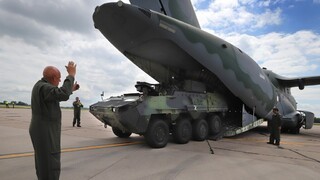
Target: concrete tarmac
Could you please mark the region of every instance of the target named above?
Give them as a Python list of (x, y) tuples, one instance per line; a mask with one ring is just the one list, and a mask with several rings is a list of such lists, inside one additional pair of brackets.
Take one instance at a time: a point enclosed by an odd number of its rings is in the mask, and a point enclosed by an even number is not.
[[(183, 145), (171, 142), (163, 149), (152, 149), (144, 143), (144, 138), (134, 134), (129, 138), (124, 139), (118, 138), (113, 134), (111, 128), (107, 128), (86, 110), (82, 110), (81, 119), (81, 127), (72, 127), (73, 110), (62, 109), (62, 169), (60, 179), (65, 180), (73, 179), (80, 180), (97, 180), (114, 179), (118, 180), (135, 179), (187, 180), (218, 179), (260, 179), (282, 179), (299, 180), (320, 179), (320, 126), (315, 125), (310, 131), (302, 129), (299, 135), (281, 133), (281, 147), (267, 144), (268, 138), (267, 130), (265, 125), (237, 136), (216, 141), (208, 141), (214, 153), (212, 154), (207, 141), (199, 142), (193, 141)], [(31, 109), (12, 109), (0, 108), (0, 176), (2, 180), (36, 179), (34, 164), (33, 150), (28, 131), (31, 115)]]

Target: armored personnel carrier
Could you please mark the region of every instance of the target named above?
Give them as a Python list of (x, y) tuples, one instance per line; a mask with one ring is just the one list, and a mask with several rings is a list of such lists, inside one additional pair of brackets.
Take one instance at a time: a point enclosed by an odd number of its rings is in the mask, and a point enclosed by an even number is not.
[[(229, 136), (241, 133), (246, 129), (250, 129), (260, 124), (262, 121), (257, 122), (255, 117), (250, 115), (235, 102), (230, 108), (225, 100), (227, 98), (218, 93), (208, 93), (201, 90), (202, 84), (194, 81), (188, 81), (183, 91), (171, 89), (166, 89), (159, 84), (151, 84), (144, 82), (137, 82), (136, 87), (138, 93), (125, 94), (117, 97), (111, 97), (106, 100), (100, 101), (90, 106), (90, 111), (93, 115), (107, 126), (111, 126), (115, 135), (121, 138), (129, 137), (133, 133), (144, 136), (148, 145), (154, 148), (162, 148), (168, 143), (169, 137), (171, 134), (175, 142), (183, 144), (188, 143), (190, 139), (202, 141), (208, 138), (214, 139), (218, 139), (224, 136)], [(246, 119), (250, 121), (245, 127), (242, 123), (235, 127), (235, 121), (242, 119)], [(249, 123), (254, 121), (256, 125)]]

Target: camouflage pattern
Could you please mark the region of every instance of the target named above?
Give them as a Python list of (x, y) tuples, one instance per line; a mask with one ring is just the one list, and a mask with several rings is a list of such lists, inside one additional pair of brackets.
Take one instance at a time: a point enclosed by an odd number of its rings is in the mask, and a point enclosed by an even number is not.
[[(273, 107), (277, 105), (276, 97), (277, 95), (274, 87), (258, 65), (251, 58), (235, 47), (221, 39), (190, 25), (159, 13), (124, 4), (120, 7), (115, 3), (110, 3), (100, 6), (98, 11), (94, 14), (95, 25), (109, 40), (135, 64), (159, 82), (169, 84), (175, 83), (173, 79), (181, 80), (190, 79), (198, 81), (200, 80), (209, 86), (223, 87), (242, 100), (250, 108), (256, 107), (256, 113), (261, 117), (267, 117)], [(124, 23), (114, 22), (117, 16), (126, 19)], [(107, 22), (113, 23), (114, 28), (109, 28), (103, 25)], [(212, 79), (219, 82), (215, 84), (211, 83)], [(210, 87), (215, 90), (220, 88)]]
[[(297, 111), (295, 101), (290, 92), (290, 87), (298, 86), (301, 90), (306, 85), (320, 84), (320, 77), (294, 78), (288, 79), (275, 74), (268, 70), (260, 68), (257, 63), (240, 49), (221, 39), (200, 29), (193, 7), (189, 0), (164, 0), (158, 1), (148, 0), (131, 0), (132, 6), (121, 2), (113, 3), (107, 3), (97, 7), (93, 15), (94, 25), (114, 46), (136, 65), (160, 83), (163, 88), (158, 96), (149, 97), (139, 102), (138, 100), (133, 102), (134, 106), (128, 105), (133, 108), (132, 113), (136, 115), (128, 122), (122, 116), (126, 113), (112, 113), (104, 111), (101, 116), (108, 116), (104, 122), (110, 123), (112, 127), (116, 125), (123, 129), (138, 133), (144, 132), (151, 116), (155, 114), (171, 115), (170, 119), (174, 122), (178, 115), (186, 112), (195, 119), (203, 113), (208, 117), (210, 113), (218, 113), (223, 116), (224, 125), (237, 127), (231, 134), (238, 134), (234, 132), (243, 132), (260, 124), (262, 119), (271, 119), (273, 106), (278, 108), (283, 116), (284, 125), (290, 128), (298, 129), (304, 124), (308, 124), (307, 128), (312, 126), (311, 120), (314, 114), (304, 111)], [(191, 96), (189, 87), (190, 82), (195, 82), (199, 88), (191, 90), (196, 94)], [(105, 102), (110, 109), (113, 105), (111, 99)], [(102, 102), (91, 106), (98, 109)], [(196, 114), (192, 107), (196, 106)], [(214, 105), (208, 104), (214, 101)]]
[(130, 3), (138, 6), (158, 12), (162, 13), (170, 17), (172, 17), (176, 19), (196, 27), (200, 29), (200, 26), (195, 13), (193, 9), (193, 7), (190, 0), (161, 0), (161, 4), (160, 1), (150, 0), (144, 1), (146, 0), (130, 0)]
[(90, 106), (90, 112), (102, 122), (105, 124), (118, 128), (125, 132), (131, 132), (139, 134), (145, 133), (148, 125), (148, 123), (152, 116), (161, 116), (174, 122), (178, 118), (180, 114), (189, 114), (194, 120), (209, 112), (225, 112), (229, 109), (222, 95), (215, 93), (196, 93), (176, 91), (172, 95), (160, 96), (149, 96), (145, 97), (139, 94), (130, 94), (117, 97), (112, 97), (104, 101), (99, 102)]

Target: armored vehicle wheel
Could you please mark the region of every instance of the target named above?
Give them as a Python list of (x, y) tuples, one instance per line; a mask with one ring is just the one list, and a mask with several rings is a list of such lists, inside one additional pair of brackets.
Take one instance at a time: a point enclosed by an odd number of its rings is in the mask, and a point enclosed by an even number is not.
[(193, 135), (193, 139), (198, 141), (202, 141), (206, 139), (208, 135), (209, 130), (208, 129), (208, 124), (206, 120), (202, 119), (199, 119), (192, 123), (193, 131), (192, 129)]
[(214, 135), (218, 134), (221, 130), (222, 128), (222, 124), (221, 119), (219, 115), (212, 115), (208, 120), (209, 129), (209, 133), (210, 135)]
[(115, 135), (121, 138), (126, 138), (128, 137), (133, 133), (129, 132), (124, 132), (121, 130), (115, 127), (112, 127), (112, 130)]
[(173, 127), (173, 136), (176, 143), (183, 144), (188, 143), (192, 136), (192, 126), (190, 120), (186, 118), (181, 118), (183, 119), (179, 119), (175, 125)]
[(169, 136), (169, 128), (168, 124), (164, 121), (160, 119), (155, 119), (150, 121), (145, 137), (147, 143), (150, 147), (157, 148), (161, 148), (166, 146), (168, 142)]

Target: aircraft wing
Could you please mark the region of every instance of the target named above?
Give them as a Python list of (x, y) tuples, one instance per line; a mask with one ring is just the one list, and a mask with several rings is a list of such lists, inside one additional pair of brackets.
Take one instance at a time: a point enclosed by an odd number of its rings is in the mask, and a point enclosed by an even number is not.
[(290, 78), (278, 77), (276, 78), (281, 85), (287, 87), (299, 87), (300, 90), (303, 90), (305, 86), (315, 85), (319, 85), (320, 83), (320, 76), (311, 76), (313, 77), (308, 77)]
[(194, 10), (190, 0), (130, 0), (130, 3), (134, 5), (162, 13), (166, 15), (174, 18), (189, 24), (198, 28), (200, 28), (200, 26)]

